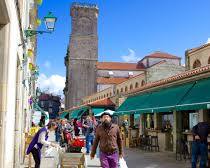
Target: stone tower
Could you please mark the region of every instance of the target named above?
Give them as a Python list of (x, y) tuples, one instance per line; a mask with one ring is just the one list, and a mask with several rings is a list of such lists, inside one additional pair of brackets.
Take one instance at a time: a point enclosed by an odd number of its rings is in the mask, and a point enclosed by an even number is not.
[(97, 73), (96, 64), (98, 60), (98, 40), (97, 29), (98, 7), (95, 5), (87, 4), (73, 3), (71, 7), (71, 13), (72, 21), (71, 23), (72, 27), (70, 39), (70, 43), (68, 49), (66, 61), (67, 73), (66, 88), (65, 86), (64, 92), (66, 100), (66, 109), (80, 104), (82, 98), (96, 92), (97, 87), (96, 83), (96, 79)]

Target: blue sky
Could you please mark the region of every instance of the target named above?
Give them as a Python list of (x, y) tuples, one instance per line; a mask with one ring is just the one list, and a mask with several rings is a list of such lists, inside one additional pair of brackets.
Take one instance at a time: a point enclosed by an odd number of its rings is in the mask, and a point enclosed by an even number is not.
[[(99, 61), (118, 61), (123, 62), (123, 56), (127, 56), (136, 59), (140, 58), (154, 51), (164, 51), (182, 57), (184, 62), (184, 54), (186, 49), (195, 47), (205, 43), (210, 36), (210, 12), (209, 8), (210, 4), (210, 0), (81, 0), (75, 2), (81, 2), (96, 3), (99, 8), (98, 28), (99, 46)], [(54, 33), (50, 35), (48, 34), (38, 35), (38, 50), (37, 61), (40, 68), (40, 73), (45, 74), (47, 78), (56, 74), (65, 77), (65, 73), (64, 58), (69, 40), (71, 28), (70, 15), (70, 6), (73, 1), (71, 0), (43, 0), (43, 4), (39, 8), (39, 17), (42, 18), (51, 10), (58, 19), (56, 25), (56, 29)], [(43, 29), (46, 27), (42, 26), (38, 29)]]

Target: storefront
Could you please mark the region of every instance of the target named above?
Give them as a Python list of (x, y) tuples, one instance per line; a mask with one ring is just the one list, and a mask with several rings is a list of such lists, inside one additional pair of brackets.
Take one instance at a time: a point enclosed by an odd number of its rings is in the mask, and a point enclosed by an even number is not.
[(163, 87), (163, 86), (158, 89), (153, 89), (137, 94), (129, 96), (125, 101), (118, 109), (117, 111), (120, 116), (126, 114), (131, 116), (138, 114), (142, 117), (140, 117), (139, 135), (147, 134), (153, 136), (158, 136), (160, 150), (163, 151), (167, 150), (171, 151), (175, 151), (176, 147), (176, 140), (181, 138), (190, 139), (190, 133), (193, 126), (202, 121), (209, 121), (210, 97), (210, 93), (208, 90), (210, 87), (210, 78), (201, 78), (203, 79), (189, 81), (181, 83)]

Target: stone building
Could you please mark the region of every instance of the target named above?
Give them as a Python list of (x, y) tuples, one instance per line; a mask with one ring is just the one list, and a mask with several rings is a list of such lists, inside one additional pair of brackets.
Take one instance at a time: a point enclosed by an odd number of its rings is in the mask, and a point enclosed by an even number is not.
[(35, 89), (35, 78), (34, 73), (29, 69), (29, 65), (35, 65), (36, 55), (36, 37), (26, 39), (24, 32), (29, 26), (33, 29), (36, 29), (37, 5), (33, 0), (27, 1), (29, 0), (1, 0), (0, 3), (0, 72), (0, 141), (0, 168), (11, 168), (15, 167), (19, 168), (23, 163), (25, 152), (25, 132), (29, 131), (31, 114), (31, 107), (28, 101), (30, 97), (34, 95)]
[(59, 115), (59, 111), (61, 111), (61, 97), (50, 94), (44, 93), (43, 93), (39, 96), (39, 100), (38, 104), (43, 110), (48, 112), (49, 113), (49, 117), (50, 119), (54, 119), (58, 117)]
[(193, 69), (204, 66), (208, 64), (210, 64), (210, 43), (206, 43), (208, 44), (201, 45), (201, 46), (190, 49), (185, 52), (186, 64), (186, 69), (188, 70)]
[(93, 94), (83, 98), (83, 103), (88, 103), (104, 98), (119, 96), (123, 95), (132, 90), (138, 89), (140, 87), (146, 85), (144, 84), (167, 78), (185, 71), (185, 67), (181, 66), (181, 58), (164, 52), (155, 52), (146, 56), (141, 60), (137, 63), (103, 62), (98, 62), (97, 67), (97, 92)]
[(66, 108), (81, 104), (80, 103), (82, 98), (95, 92), (97, 88), (96, 83), (96, 75), (97, 73), (96, 68), (96, 64), (98, 60), (98, 43), (97, 26), (98, 10), (97, 6), (88, 4), (83, 4), (73, 3), (71, 7), (72, 27), (70, 39), (70, 43), (68, 49), (68, 53), (65, 62), (67, 69), (67, 73), (66, 88), (64, 89), (64, 93), (66, 97)]

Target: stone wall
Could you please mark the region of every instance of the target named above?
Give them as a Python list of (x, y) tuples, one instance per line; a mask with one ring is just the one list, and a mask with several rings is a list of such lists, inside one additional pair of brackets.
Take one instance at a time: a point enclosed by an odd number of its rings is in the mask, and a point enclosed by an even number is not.
[(207, 46), (194, 52), (187, 54), (186, 52), (186, 65), (188, 70), (193, 69), (193, 63), (197, 60), (199, 60), (201, 64), (201, 66), (204, 66), (210, 63), (208, 62), (210, 58), (210, 45), (207, 45)]
[[(143, 83), (145, 84), (145, 75), (143, 72), (142, 74), (135, 77), (131, 78), (128, 80), (117, 85), (116, 86), (116, 94), (123, 94), (131, 90), (136, 89), (142, 86), (143, 84)], [(143, 80), (144, 82), (142, 82)]]
[(111, 71), (113, 72), (113, 75), (111, 76), (116, 77), (129, 77), (129, 72), (132, 72), (133, 74), (133, 76), (139, 75), (140, 74), (144, 72), (144, 71), (139, 70), (139, 71), (128, 70), (124, 71), (126, 70), (98, 70), (97, 72), (97, 76), (100, 77), (108, 77), (110, 76), (109, 73)]
[(98, 92), (102, 91), (110, 87), (114, 86), (114, 84), (97, 84), (97, 92)]
[(181, 66), (179, 66), (175, 64), (168, 62), (164, 62), (166, 63), (158, 64), (147, 69), (146, 76), (147, 80), (146, 78), (147, 83), (150, 82), (158, 81), (159, 80), (164, 79), (177, 74), (185, 71), (185, 67)]
[(149, 67), (159, 62), (164, 60), (169, 63), (177, 65), (181, 65), (180, 59), (173, 59), (159, 58), (148, 58)]

